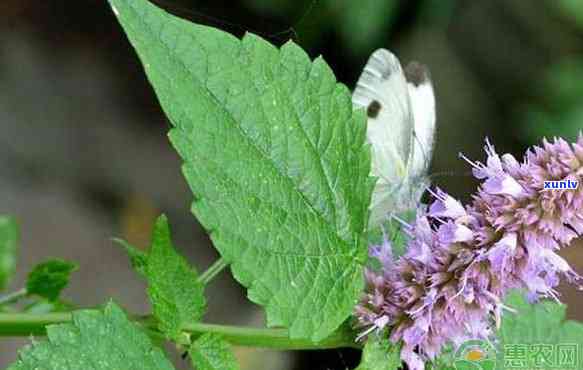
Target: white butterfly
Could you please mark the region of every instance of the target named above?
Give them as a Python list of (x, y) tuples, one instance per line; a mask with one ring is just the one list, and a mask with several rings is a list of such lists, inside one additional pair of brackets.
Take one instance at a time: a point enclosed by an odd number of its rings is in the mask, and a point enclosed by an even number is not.
[(428, 71), (425, 67), (415, 62), (410, 63), (403, 72), (398, 59), (386, 49), (379, 49), (371, 55), (359, 79), (352, 97), (353, 105), (366, 108), (368, 117), (367, 138), (372, 148), (372, 175), (378, 178), (372, 197), (369, 226), (376, 226), (393, 214), (410, 209), (415, 209), (428, 183), (427, 174), (433, 150), (436, 119), (434, 94)]

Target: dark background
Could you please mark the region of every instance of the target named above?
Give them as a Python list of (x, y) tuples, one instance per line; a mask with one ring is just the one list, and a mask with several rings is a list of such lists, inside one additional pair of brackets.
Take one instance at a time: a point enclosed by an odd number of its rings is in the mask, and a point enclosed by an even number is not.
[[(87, 307), (112, 299), (137, 312), (148, 311), (142, 283), (130, 269), (123, 252), (111, 243), (110, 237), (122, 237), (139, 246), (147, 246), (153, 219), (161, 212), (168, 214), (179, 249), (202, 271), (217, 257), (205, 234), (189, 211), (191, 195), (179, 171), (179, 159), (165, 139), (168, 126), (137, 58), (105, 1), (1, 0), (0, 5), (0, 213), (17, 215), (22, 227), (22, 247), (18, 276), (11, 288), (18, 289), (31, 265), (52, 255), (78, 261), (81, 266), (65, 296)], [(573, 141), (583, 125), (583, 2), (576, 0), (358, 0), (255, 0), (235, 1), (155, 0), (157, 4), (182, 17), (240, 35), (249, 30), (280, 46), (291, 37), (314, 57), (322, 54), (341, 81), (352, 88), (370, 53), (381, 46), (393, 50), (405, 64), (414, 58), (430, 67), (436, 91), (438, 130), (432, 172), (434, 182), (465, 201), (476, 186), (458, 152), (483, 160), (483, 141), (487, 135), (500, 151), (520, 155), (544, 136), (560, 135)], [(237, 347), (236, 352), (243, 369), (343, 369), (354, 366), (359, 354), (348, 351), (278, 353)], [(211, 285), (208, 321), (261, 326), (263, 318), (259, 309), (245, 301), (244, 292), (225, 272)], [(0, 340), (0, 364), (2, 368), (15, 359), (17, 350), (27, 339)], [(570, 315), (583, 321), (582, 300), (571, 290), (565, 289)], [(583, 272), (583, 244), (564, 252), (571, 264)]]

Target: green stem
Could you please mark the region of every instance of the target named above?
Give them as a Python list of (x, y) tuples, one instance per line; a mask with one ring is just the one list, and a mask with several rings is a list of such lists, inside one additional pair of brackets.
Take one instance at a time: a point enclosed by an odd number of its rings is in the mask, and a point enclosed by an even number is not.
[(19, 313), (0, 313), (0, 337), (24, 336), (35, 335), (45, 335), (45, 328), (47, 325), (63, 323), (71, 321), (72, 316), (70, 312), (65, 312), (63, 313), (33, 314)]
[(193, 323), (184, 326), (184, 330), (196, 337), (206, 333), (214, 333), (222, 335), (223, 338), (232, 344), (242, 346), (270, 348), (280, 350), (303, 350), (332, 348), (349, 347), (360, 348), (349, 334), (342, 331), (338, 331), (321, 341), (317, 343), (304, 339), (291, 339), (286, 329), (253, 328), (201, 323)]
[(19, 290), (2, 296), (0, 296), (0, 306), (16, 302), (16, 301), (27, 296), (27, 289), (23, 288)]
[(209, 283), (212, 279), (226, 267), (228, 266), (228, 263), (221, 257), (212, 264), (206, 271), (201, 274), (198, 280), (203, 284), (205, 285)]
[[(334, 333), (320, 342), (316, 343), (303, 339), (289, 339), (287, 329), (274, 329), (242, 327), (201, 323), (192, 323), (184, 326), (184, 331), (190, 334), (194, 339), (206, 333), (213, 333), (222, 335), (227, 341), (234, 345), (243, 346), (268, 348), (278, 350), (305, 350), (348, 347), (359, 348), (349, 333), (341, 330)], [(44, 335), (46, 325), (70, 322), (72, 318), (71, 313), (28, 314), (23, 313), (0, 313), (0, 337), (7, 337), (37, 335)], [(132, 318), (150, 332), (158, 333), (157, 326), (154, 319), (149, 316), (136, 316)]]

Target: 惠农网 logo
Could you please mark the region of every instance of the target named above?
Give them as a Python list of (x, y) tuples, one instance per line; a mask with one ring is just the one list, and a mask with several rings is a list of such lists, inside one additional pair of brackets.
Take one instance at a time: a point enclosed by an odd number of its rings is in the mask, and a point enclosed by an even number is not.
[(493, 345), (489, 342), (484, 340), (479, 340), (471, 340), (464, 343), (459, 347), (455, 353), (454, 360), (454, 368), (457, 370), (495, 370), (497, 362), (497, 352)]
[(505, 343), (499, 350), (487, 340), (476, 340), (465, 341), (454, 353), (453, 363), (455, 370), (544, 370), (548, 369), (567, 370), (578, 370), (583, 369), (579, 343), (560, 343), (556, 344), (542, 343), (527, 344), (515, 343)]

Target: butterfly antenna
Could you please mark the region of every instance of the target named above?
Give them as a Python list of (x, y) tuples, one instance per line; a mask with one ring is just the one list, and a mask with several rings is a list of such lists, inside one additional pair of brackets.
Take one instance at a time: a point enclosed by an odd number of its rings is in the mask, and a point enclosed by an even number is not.
[(296, 27), (297, 29), (305, 19), (312, 11), (314, 7), (318, 0), (312, 0), (306, 8), (304, 12), (299, 16), (297, 20), (293, 22), (291, 26), (281, 31), (275, 33), (270, 36), (277, 37), (281, 35), (290, 33), (292, 36), (292, 40), (298, 43), (300, 43), (299, 35), (296, 31)]
[(207, 24), (228, 27), (244, 32), (251, 32), (265, 37), (271, 39), (277, 39), (281, 35), (292, 34), (292, 39), (299, 40), (298, 35), (294, 28), (300, 22), (311, 12), (313, 5), (317, 0), (313, 0), (297, 21), (294, 22), (293, 25), (281, 31), (270, 34), (266, 33), (245, 25), (228, 21), (212, 16), (211, 15), (178, 5), (166, 0), (152, 0), (152, 2), (166, 9), (168, 9), (179, 15), (187, 17), (193, 20), (204, 20)]
[(419, 139), (415, 130), (414, 128), (413, 131), (413, 135), (414, 139), (418, 144), (419, 148), (421, 148), (422, 154), (424, 158), (424, 162), (426, 167), (426, 169), (428, 169), (430, 164), (431, 158), (429, 155), (429, 154), (425, 149), (423, 144)]
[(260, 34), (260, 32), (249, 27), (245, 27), (241, 24), (227, 21), (210, 15), (202, 12), (196, 11), (192, 9), (172, 3), (166, 0), (152, 0), (152, 2), (166, 9), (170, 10), (178, 15), (187, 16), (193, 20), (199, 19), (209, 21), (208, 23), (211, 23), (215, 25), (226, 26), (232, 27), (241, 31), (249, 31)]

